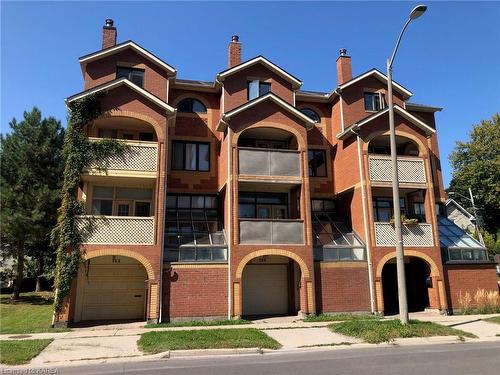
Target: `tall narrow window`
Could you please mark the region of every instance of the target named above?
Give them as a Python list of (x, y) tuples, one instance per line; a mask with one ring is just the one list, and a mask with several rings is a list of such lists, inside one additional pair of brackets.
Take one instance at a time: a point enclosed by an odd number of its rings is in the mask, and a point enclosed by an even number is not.
[(262, 82), (258, 80), (248, 81), (247, 94), (248, 100), (251, 100), (264, 95), (270, 92), (271, 92), (271, 83), (267, 82)]
[(200, 171), (210, 171), (210, 143), (202, 143), (178, 141), (172, 141), (172, 169), (177, 170)]
[(308, 154), (309, 160), (309, 176), (314, 177), (327, 177), (326, 166), (326, 154), (324, 150), (309, 150)]
[(364, 95), (364, 100), (365, 110), (370, 111), (378, 111), (385, 108), (386, 106), (385, 95), (381, 93), (371, 92), (365, 92)]
[(135, 84), (141, 87), (143, 87), (144, 75), (144, 71), (143, 69), (139, 69), (126, 67), (117, 67), (116, 76), (117, 80), (119, 78), (126, 78)]

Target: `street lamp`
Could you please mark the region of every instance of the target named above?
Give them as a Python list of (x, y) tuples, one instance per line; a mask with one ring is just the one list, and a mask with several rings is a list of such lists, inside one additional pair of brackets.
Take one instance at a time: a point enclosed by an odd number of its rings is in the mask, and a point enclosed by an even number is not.
[(403, 35), (410, 22), (421, 16), (426, 10), (428, 6), (422, 5), (417, 5), (411, 12), (408, 19), (401, 31), (398, 38), (393, 52), (391, 58), (387, 60), (388, 97), (390, 137), (391, 161), (393, 179), (392, 183), (393, 197), (393, 202), (396, 243), (396, 256), (397, 274), (398, 290), (399, 312), (401, 323), (407, 325), (409, 320), (406, 288), (403, 244), (401, 226), (400, 198), (399, 193), (398, 166), (397, 162), (396, 139), (394, 120), (394, 110), (392, 80), (392, 66)]
[(480, 231), (480, 220), (478, 215), (477, 208), (475, 205), (474, 196), (473, 196), (471, 188), (469, 187), (468, 189), (470, 197), (470, 198), (467, 197), (459, 193), (455, 192), (448, 192), (448, 195), (457, 195), (471, 202), (474, 215), (475, 219), (474, 226), (480, 242), (483, 246), (485, 246), (483, 237), (481, 232)]

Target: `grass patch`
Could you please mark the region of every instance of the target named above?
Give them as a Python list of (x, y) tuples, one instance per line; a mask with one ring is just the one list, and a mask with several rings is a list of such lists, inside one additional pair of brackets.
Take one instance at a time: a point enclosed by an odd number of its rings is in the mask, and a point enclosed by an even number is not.
[(247, 320), (243, 319), (235, 319), (233, 320), (225, 320), (203, 321), (196, 321), (178, 322), (162, 323), (152, 324), (148, 324), (144, 327), (149, 328), (158, 328), (179, 327), (183, 327), (206, 326), (213, 326), (234, 325), (247, 324), (251, 324), (251, 322)]
[(39, 354), (43, 349), (53, 341), (52, 339), (34, 339), (32, 340), (0, 340), (0, 363), (8, 365), (19, 365), (28, 363), (33, 358)]
[(500, 316), (496, 316), (498, 317), (493, 317), (485, 319), (483, 319), (484, 321), (493, 323), (500, 324)]
[(246, 348), (256, 347), (274, 349), (279, 349), (281, 345), (263, 332), (253, 328), (247, 328), (243, 329), (221, 329), (199, 330), (166, 331), (160, 332), (149, 332), (142, 334), (138, 342), (139, 349), (144, 352), (152, 354), (158, 353), (170, 350), (193, 349), (213, 349)]
[(52, 321), (53, 307), (53, 293), (49, 292), (43, 292), (37, 293), (34, 292), (30, 293), (22, 293), (19, 301), (11, 301), (10, 295), (0, 295), (0, 334), (15, 334), (30, 333), (49, 332), (66, 331), (69, 329), (63, 328), (59, 328), (55, 329), (50, 327)]
[(310, 315), (303, 319), (304, 322), (317, 322), (338, 321), (343, 321), (366, 320), (373, 320), (382, 319), (379, 316), (370, 314), (357, 314), (342, 313), (338, 314), (330, 314)]
[(412, 319), (408, 325), (402, 325), (399, 320), (357, 320), (355, 321), (347, 321), (329, 325), (328, 328), (334, 332), (348, 336), (360, 338), (369, 343), (375, 343), (388, 342), (396, 338), (420, 337), (441, 336), (460, 336), (473, 338), (478, 337), (473, 334), (445, 326), (430, 322), (424, 322)]

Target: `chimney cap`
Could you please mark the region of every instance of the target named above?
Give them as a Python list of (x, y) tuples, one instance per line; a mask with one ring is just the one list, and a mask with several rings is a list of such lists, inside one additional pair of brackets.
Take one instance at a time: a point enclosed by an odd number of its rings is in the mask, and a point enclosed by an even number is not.
[(235, 43), (239, 42), (239, 36), (237, 35), (232, 35), (231, 40), (231, 42), (237, 42)]
[(113, 27), (114, 23), (113, 19), (109, 18), (108, 17), (105, 21), (105, 27)]
[(340, 52), (340, 56), (347, 56), (347, 50), (346, 48), (342, 48), (338, 51)]

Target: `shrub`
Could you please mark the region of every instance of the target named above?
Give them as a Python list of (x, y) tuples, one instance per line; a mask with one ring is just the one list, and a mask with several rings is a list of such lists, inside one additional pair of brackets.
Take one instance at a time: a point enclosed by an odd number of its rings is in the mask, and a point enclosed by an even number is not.
[[(461, 290), (458, 299), (458, 304), (462, 314), (469, 314), (476, 313), (483, 314), (500, 313), (500, 294), (496, 291), (487, 291), (484, 289), (478, 289), (475, 293), (473, 299), (468, 291), (463, 294)], [(472, 303), (474, 300), (474, 304)]]

